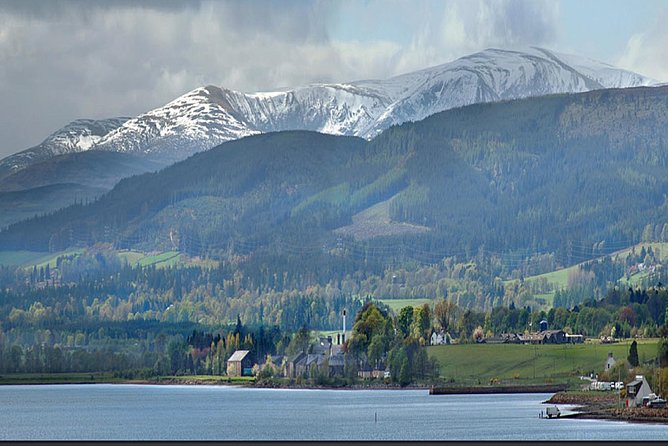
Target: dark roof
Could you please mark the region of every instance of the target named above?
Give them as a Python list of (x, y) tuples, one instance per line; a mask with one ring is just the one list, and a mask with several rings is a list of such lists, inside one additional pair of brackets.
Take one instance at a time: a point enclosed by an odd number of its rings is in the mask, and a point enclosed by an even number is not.
[(306, 360), (306, 365), (309, 366), (313, 363), (320, 366), (325, 359), (325, 355), (315, 354), (308, 354)]
[(301, 362), (301, 360), (305, 359), (307, 355), (302, 351), (293, 356), (289, 361), (289, 362), (293, 363), (297, 363)]
[(343, 348), (343, 346), (341, 345), (333, 345), (332, 348), (332, 356), (340, 354), (342, 354)]
[(329, 366), (344, 366), (345, 363), (345, 359), (343, 355), (334, 355), (329, 358)]

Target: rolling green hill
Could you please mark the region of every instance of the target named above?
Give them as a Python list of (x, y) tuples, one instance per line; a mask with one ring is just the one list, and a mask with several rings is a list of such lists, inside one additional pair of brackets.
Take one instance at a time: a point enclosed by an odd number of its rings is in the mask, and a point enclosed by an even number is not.
[(129, 154), (111, 152), (89, 151), (85, 152), (60, 155), (44, 161), (35, 163), (21, 170), (0, 179), (0, 228), (39, 215), (51, 213), (75, 203), (91, 202), (109, 190), (122, 178), (160, 168), (163, 164)]
[[(479, 344), (468, 344), (428, 347), (428, 354), (439, 362), (441, 376), (447, 379), (454, 379), (457, 384), (477, 384), (479, 379), (484, 385), (495, 378), (500, 381), (522, 383), (540, 383), (551, 382), (558, 383), (579, 381), (579, 375), (602, 372), (608, 353), (612, 353), (616, 359), (624, 359), (628, 356), (630, 341), (603, 345), (595, 341), (591, 343), (560, 345), (541, 345), (499, 344), (495, 345)], [(639, 358), (641, 362), (655, 358), (657, 350), (657, 339), (639, 341), (638, 346)]]
[[(577, 270), (587, 262), (582, 262), (577, 264), (564, 268), (549, 272), (524, 278), (524, 282), (533, 282), (543, 280), (550, 284), (556, 289), (563, 289), (568, 287), (568, 276)], [(623, 258), (634, 250), (638, 252), (644, 247), (651, 247), (655, 252), (659, 253), (659, 260), (665, 260), (668, 256), (668, 243), (651, 242), (649, 243), (640, 243), (624, 249), (613, 252), (609, 256), (614, 260)], [(619, 277), (619, 282), (629, 285), (635, 285), (641, 279), (648, 275), (641, 273), (636, 273), (628, 279), (625, 277)], [(516, 278), (511, 280), (507, 280), (503, 283), (514, 283), (518, 281)], [(601, 261), (602, 257), (591, 259), (594, 261)]]

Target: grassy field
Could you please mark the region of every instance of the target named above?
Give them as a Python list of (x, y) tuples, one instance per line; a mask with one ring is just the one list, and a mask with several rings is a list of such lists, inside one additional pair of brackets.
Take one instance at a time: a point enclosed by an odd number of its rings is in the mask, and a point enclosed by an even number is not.
[(223, 384), (227, 383), (236, 384), (250, 383), (255, 381), (255, 378), (251, 376), (235, 377), (204, 375), (182, 375), (177, 376), (165, 376), (160, 378), (161, 381), (167, 380), (174, 383), (193, 384)]
[(139, 265), (140, 266), (147, 266), (154, 265), (159, 268), (170, 266), (174, 266), (181, 263), (182, 255), (179, 251), (169, 251), (157, 254), (150, 255), (139, 251), (129, 250), (127, 251), (122, 251), (118, 253), (118, 257), (122, 260), (133, 266)]
[[(485, 344), (469, 344), (427, 347), (428, 354), (439, 362), (441, 376), (446, 379), (454, 379), (456, 384), (478, 384), (478, 380), (483, 384), (488, 384), (493, 377), (502, 382), (527, 384), (551, 382), (576, 384), (581, 374), (598, 373), (602, 371), (609, 352), (617, 359), (625, 359), (628, 355), (630, 341), (613, 344), (600, 344), (596, 342), (581, 344), (555, 345)], [(639, 358), (641, 362), (656, 356), (658, 340), (639, 340), (638, 345)]]
[(380, 299), (380, 301), (390, 307), (394, 312), (398, 314), (401, 308), (408, 306), (420, 306), (426, 303), (431, 305), (434, 301), (432, 299), (426, 298), (418, 298), (414, 299)]
[(129, 265), (134, 266), (138, 264), (140, 260), (146, 257), (146, 254), (138, 251), (130, 250), (125, 251), (120, 251), (116, 254), (122, 262), (127, 262)]
[[(557, 288), (566, 288), (568, 284), (568, 278), (569, 272), (577, 270), (582, 263), (547, 273), (526, 277), (525, 282), (534, 281), (544, 279), (549, 283), (553, 284)], [(634, 246), (617, 251), (609, 255), (614, 259), (621, 257), (625, 257), (634, 249), (639, 253), (643, 246), (647, 248), (652, 246), (652, 250), (659, 253), (659, 259), (664, 260), (668, 258), (668, 243), (660, 243), (641, 243)], [(634, 285), (640, 282), (643, 278), (647, 277), (647, 273), (640, 273), (633, 275), (628, 282), (624, 276), (619, 279), (621, 283)], [(517, 279), (504, 281), (504, 283), (514, 283)], [(543, 298), (545, 295), (541, 295)]]
[(17, 384), (65, 384), (88, 383), (116, 383), (127, 382), (127, 379), (113, 377), (112, 373), (36, 373), (6, 374), (0, 375), (0, 385)]
[[(100, 372), (93, 373), (34, 373), (8, 374), (0, 375), (0, 385), (13, 385), (22, 384), (26, 385), (45, 384), (117, 383), (145, 383), (147, 380), (137, 379), (130, 379), (114, 377), (112, 373)], [(254, 381), (254, 377), (235, 377), (200, 375), (186, 375), (182, 376), (164, 376), (154, 380), (157, 382), (167, 382), (173, 384), (223, 384), (227, 383), (236, 384), (242, 384)], [(155, 379), (149, 379), (150, 383)]]
[(19, 251), (2, 251), (0, 254), (0, 265), (11, 266), (22, 265), (38, 259), (48, 254), (43, 252)]
[(159, 268), (160, 267), (174, 266), (178, 264), (181, 254), (177, 251), (168, 251), (155, 255), (148, 255), (139, 260), (138, 264), (142, 266), (147, 266), (154, 265)]
[(53, 253), (43, 252), (21, 251), (0, 251), (0, 265), (11, 266), (18, 266), (31, 267), (35, 265), (39, 268), (45, 267), (48, 263), (50, 267), (55, 267), (57, 258), (61, 256), (82, 253), (83, 249), (71, 249)]

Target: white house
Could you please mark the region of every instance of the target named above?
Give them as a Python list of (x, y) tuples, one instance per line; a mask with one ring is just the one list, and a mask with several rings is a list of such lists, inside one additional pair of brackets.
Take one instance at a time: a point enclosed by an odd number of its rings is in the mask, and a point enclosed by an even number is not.
[(430, 345), (441, 345), (448, 344), (447, 336), (445, 333), (439, 332), (433, 332), (430, 341)]
[(605, 370), (607, 371), (611, 369), (615, 366), (616, 361), (613, 357), (613, 353), (611, 351), (609, 354), (608, 352), (608, 357), (605, 364)]
[(627, 392), (626, 405), (628, 407), (637, 407), (642, 406), (643, 398), (649, 396), (652, 392), (651, 388), (646, 380), (643, 375), (636, 375), (635, 380), (634, 380), (626, 385)]

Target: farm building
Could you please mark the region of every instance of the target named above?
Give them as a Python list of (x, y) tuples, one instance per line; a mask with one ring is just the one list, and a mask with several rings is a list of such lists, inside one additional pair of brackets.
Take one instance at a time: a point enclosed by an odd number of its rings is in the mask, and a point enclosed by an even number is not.
[(499, 336), (494, 336), (485, 338), (482, 342), (490, 344), (511, 344), (520, 343), (520, 335), (513, 333), (503, 333)]
[(562, 330), (546, 330), (544, 331), (536, 332), (521, 336), (521, 341), (526, 344), (564, 344), (569, 342), (565, 332)]
[(626, 385), (627, 396), (626, 401), (626, 407), (637, 407), (642, 406), (643, 400), (644, 397), (648, 397), (652, 392), (651, 388), (646, 380), (643, 375), (636, 375), (635, 379), (631, 382)]
[(248, 350), (236, 350), (233, 354), (227, 361), (227, 376), (252, 376), (252, 366), (251, 361)]

